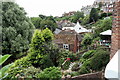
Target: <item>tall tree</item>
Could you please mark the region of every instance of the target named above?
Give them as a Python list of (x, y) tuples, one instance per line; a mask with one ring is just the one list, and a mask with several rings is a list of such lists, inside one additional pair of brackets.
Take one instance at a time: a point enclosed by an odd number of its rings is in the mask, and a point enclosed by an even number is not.
[(23, 8), (20, 7), (16, 4), (12, 2), (3, 2), (2, 5), (2, 28), (3, 26), (2, 31), (2, 53), (5, 54), (14, 54), (11, 56), (15, 58), (17, 54), (21, 53), (22, 52), (27, 51), (29, 47), (29, 43), (31, 42), (31, 38), (34, 30), (34, 26), (33, 25), (28, 17), (26, 17), (26, 13)]
[(90, 13), (89, 22), (91, 23), (92, 22), (96, 22), (99, 18), (98, 14), (98, 10), (96, 8), (92, 8)]

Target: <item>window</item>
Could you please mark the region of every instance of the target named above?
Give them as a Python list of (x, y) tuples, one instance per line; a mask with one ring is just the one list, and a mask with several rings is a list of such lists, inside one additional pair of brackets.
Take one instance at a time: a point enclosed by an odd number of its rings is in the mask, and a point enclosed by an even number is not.
[(69, 44), (63, 44), (63, 49), (65, 49), (69, 50)]

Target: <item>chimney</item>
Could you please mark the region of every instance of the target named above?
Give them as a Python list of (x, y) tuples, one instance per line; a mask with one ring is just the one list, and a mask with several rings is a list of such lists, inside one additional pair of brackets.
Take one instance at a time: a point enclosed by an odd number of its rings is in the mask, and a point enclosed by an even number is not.
[(111, 38), (112, 42), (111, 45), (112, 43), (111, 52), (110, 59), (112, 59), (112, 58), (115, 54), (120, 48), (120, 1), (118, 1), (114, 3), (114, 13), (113, 11), (114, 15), (113, 13), (113, 19), (112, 32), (112, 37)]

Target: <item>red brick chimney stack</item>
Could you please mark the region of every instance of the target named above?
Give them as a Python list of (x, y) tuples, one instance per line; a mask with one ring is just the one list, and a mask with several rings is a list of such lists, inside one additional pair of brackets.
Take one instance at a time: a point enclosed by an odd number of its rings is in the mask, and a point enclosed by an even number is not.
[(112, 32), (112, 39), (111, 37), (112, 41), (111, 53), (110, 57), (112, 60), (112, 58), (115, 54), (120, 48), (120, 0), (116, 2), (115, 1), (114, 8), (114, 16), (112, 17), (114, 17), (113, 21)]

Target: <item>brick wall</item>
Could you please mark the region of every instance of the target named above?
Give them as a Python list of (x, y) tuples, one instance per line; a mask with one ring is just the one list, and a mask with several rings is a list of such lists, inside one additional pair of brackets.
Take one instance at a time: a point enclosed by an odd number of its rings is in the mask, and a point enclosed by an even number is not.
[(119, 2), (115, 2), (114, 7), (114, 16), (112, 30), (112, 38), (111, 36), (112, 42), (111, 53), (110, 57), (111, 59), (118, 50), (119, 48), (120, 50), (120, 0)]

